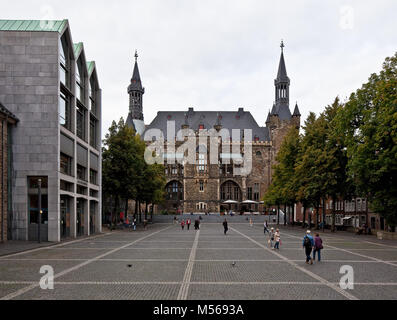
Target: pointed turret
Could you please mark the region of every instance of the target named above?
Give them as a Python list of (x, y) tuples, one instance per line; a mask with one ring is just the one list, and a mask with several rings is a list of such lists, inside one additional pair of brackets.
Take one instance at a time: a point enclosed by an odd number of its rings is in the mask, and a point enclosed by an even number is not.
[(296, 104), (293, 115), (295, 117), (301, 117), (301, 115), (297, 102)]
[(267, 117), (266, 124), (270, 123), (270, 119), (271, 115), (270, 109)]
[(285, 62), (283, 51), (283, 50), (285, 46), (282, 40), (281, 47), (282, 51), (281, 54), (277, 78), (276, 80), (280, 81), (289, 82), (289, 77), (288, 79)]
[(276, 105), (274, 102), (272, 110), (270, 115), (273, 116), (277, 116), (278, 114)]
[(142, 83), (140, 76), (137, 60), (138, 56), (137, 51), (135, 53), (135, 62), (132, 79), (130, 84), (128, 88), (128, 93), (130, 97), (129, 110), (130, 115), (131, 113), (131, 118), (135, 120), (144, 120), (143, 113), (143, 94), (145, 93), (145, 89), (143, 88)]

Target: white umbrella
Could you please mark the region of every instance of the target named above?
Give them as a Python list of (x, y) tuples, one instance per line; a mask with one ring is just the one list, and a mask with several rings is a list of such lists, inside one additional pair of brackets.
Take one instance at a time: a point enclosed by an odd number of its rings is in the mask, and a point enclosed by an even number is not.
[(258, 202), (250, 200), (246, 200), (241, 203), (243, 204), (260, 204)]
[(238, 201), (232, 200), (228, 200), (223, 203), (224, 204), (238, 204)]

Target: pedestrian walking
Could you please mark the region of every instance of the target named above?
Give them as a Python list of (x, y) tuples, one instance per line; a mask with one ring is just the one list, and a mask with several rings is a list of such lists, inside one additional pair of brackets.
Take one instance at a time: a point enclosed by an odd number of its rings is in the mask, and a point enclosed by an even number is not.
[(223, 223), (224, 230), (224, 234), (227, 235), (228, 229), (228, 223), (226, 218)]
[(181, 227), (183, 231), (185, 226), (185, 222), (183, 219), (181, 222)]
[(178, 217), (174, 216), (174, 224), (175, 224), (179, 223), (177, 222), (177, 218)]
[(270, 246), (270, 248), (273, 248), (273, 243), (275, 239), (275, 235), (274, 228), (271, 228), (271, 231), (269, 233), (269, 240), (268, 242)]
[(195, 230), (199, 230), (200, 229), (199, 225), (200, 227), (200, 222), (197, 218), (195, 221), (194, 227), (195, 225)]
[(249, 220), (250, 227), (253, 227), (253, 221), (251, 217)]
[(264, 223), (264, 233), (266, 236), (266, 232), (270, 234), (270, 231), (268, 229), (268, 223), (266, 220)]
[(303, 239), (303, 248), (305, 249), (306, 259), (306, 264), (313, 264), (313, 258), (312, 260), (311, 255), (314, 245), (314, 240), (312, 236), (311, 237), (311, 232), (309, 229)]
[(144, 219), (144, 230), (147, 230), (148, 220), (146, 219)]
[(136, 231), (137, 223), (137, 221), (135, 217), (133, 220), (133, 227), (134, 231)]
[(187, 221), (187, 229), (190, 230), (191, 221), (189, 218)]
[(320, 263), (321, 259), (321, 251), (323, 248), (323, 243), (322, 239), (321, 239), (319, 234), (317, 233), (314, 240), (314, 244), (313, 259), (315, 262), (316, 258), (316, 252), (318, 255), (318, 260)]
[(279, 229), (277, 229), (275, 234), (274, 236), (275, 242), (274, 249), (275, 249), (279, 250), (280, 248), (281, 237)]

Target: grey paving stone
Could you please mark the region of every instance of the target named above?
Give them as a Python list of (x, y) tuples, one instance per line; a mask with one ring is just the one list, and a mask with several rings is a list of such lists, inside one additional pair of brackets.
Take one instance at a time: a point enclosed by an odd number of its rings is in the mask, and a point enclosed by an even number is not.
[(382, 283), (397, 282), (397, 266), (393, 266), (387, 265), (383, 263), (364, 263), (366, 262), (358, 263), (346, 263), (327, 262), (323, 263), (318, 263), (314, 265), (305, 265), (303, 262), (302, 264), (305, 268), (327, 280), (332, 282), (339, 283), (340, 279), (342, 278), (342, 274), (340, 274), (341, 267), (347, 265), (353, 267), (354, 273), (354, 281), (357, 283)]
[(186, 268), (187, 262), (176, 262), (172, 261), (162, 262), (133, 262), (131, 268), (128, 267), (128, 262), (97, 261), (59, 278), (58, 281), (64, 282), (87, 281), (104, 281), (111, 282), (115, 281), (140, 282), (167, 282), (182, 281)]
[(198, 249), (196, 255), (196, 260), (225, 260), (225, 259), (233, 261), (238, 260), (282, 260), (273, 254), (266, 251), (261, 248), (256, 248), (252, 250), (244, 250), (238, 249), (226, 250), (218, 249), (214, 250), (204, 249)]
[(53, 267), (56, 274), (73, 266), (79, 263), (68, 261), (64, 261), (60, 262), (56, 261), (4, 261), (0, 260), (0, 281), (39, 281), (43, 275), (39, 273), (41, 267), (45, 265), (49, 265)]
[(328, 287), (321, 285), (304, 285), (298, 284), (290, 285), (286, 284), (268, 285), (254, 285), (250, 284), (244, 285), (201, 285), (191, 284), (188, 296), (189, 300), (263, 300), (345, 300), (344, 296), (338, 293), (334, 290)]
[(96, 257), (108, 251), (104, 249), (90, 249), (78, 250), (66, 248), (52, 248), (54, 249), (49, 249), (37, 251), (21, 255), (10, 257), (10, 259), (20, 260), (33, 259), (49, 259), (47, 260), (54, 259), (91, 259)]
[(134, 250), (121, 250), (107, 256), (103, 259), (160, 259), (164, 260), (171, 259), (189, 259), (191, 249), (157, 249), (153, 250), (143, 249), (138, 249)]
[(20, 296), (15, 300), (150, 300), (176, 300), (180, 286), (178, 285), (160, 285), (148, 284), (142, 285), (130, 284), (126, 285), (122, 284), (106, 285), (95, 284), (73, 285), (62, 285), (55, 283), (54, 290), (42, 290), (38, 288)]
[(193, 269), (192, 280), (194, 282), (265, 282), (296, 281), (311, 282), (316, 280), (306, 274), (297, 271), (295, 268), (288, 264), (279, 262), (237, 262), (235, 268), (228, 262), (196, 262)]

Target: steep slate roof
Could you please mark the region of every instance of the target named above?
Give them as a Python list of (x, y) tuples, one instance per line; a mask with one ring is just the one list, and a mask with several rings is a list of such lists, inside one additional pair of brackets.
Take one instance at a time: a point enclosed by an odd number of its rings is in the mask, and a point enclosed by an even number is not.
[(186, 115), (188, 115), (187, 121), (189, 125), (189, 129), (196, 131), (198, 130), (200, 125), (204, 125), (204, 128), (208, 130), (214, 128), (218, 121), (222, 124), (222, 129), (228, 129), (232, 137), (232, 129), (240, 129), (242, 135), (244, 129), (252, 129), (253, 140), (257, 136), (260, 141), (270, 141), (270, 137), (268, 128), (259, 126), (250, 112), (244, 111), (240, 108), (239, 112), (227, 111), (223, 112), (217, 111), (195, 111), (189, 110), (188, 113), (181, 111), (159, 112), (154, 120), (147, 128), (147, 130), (152, 129), (160, 129), (163, 133), (166, 140), (167, 138), (167, 121), (175, 121), (175, 126), (176, 134), (181, 130), (186, 121)]
[(136, 60), (134, 67), (133, 76), (132, 75), (131, 83), (128, 89), (130, 91), (136, 90), (138, 91), (142, 91), (143, 89), (141, 80), (138, 65)]
[(299, 108), (297, 102), (294, 110), (293, 116), (301, 116)]
[(53, 20), (49, 21), (41, 20), (0, 20), (0, 31), (38, 31), (57, 32), (61, 34), (68, 22), (68, 20)]
[(278, 106), (278, 108), (277, 113), (281, 121), (286, 121), (291, 120), (292, 116), (288, 105), (284, 104), (282, 104)]
[(286, 68), (284, 56), (282, 51), (281, 55), (278, 72), (276, 81), (277, 80), (280, 81), (289, 81), (289, 77), (288, 79)]

